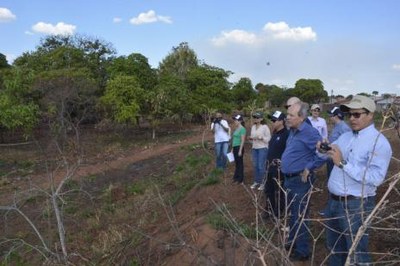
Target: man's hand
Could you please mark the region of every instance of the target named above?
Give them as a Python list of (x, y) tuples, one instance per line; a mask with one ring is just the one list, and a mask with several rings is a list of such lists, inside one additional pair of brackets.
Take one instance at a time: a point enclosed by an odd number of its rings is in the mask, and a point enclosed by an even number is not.
[(308, 179), (310, 173), (309, 169), (305, 168), (302, 173), (301, 175), (301, 179), (303, 183), (305, 183), (309, 180)]
[(332, 149), (327, 152), (327, 153), (332, 160), (335, 165), (338, 166), (343, 159), (342, 154), (338, 146), (333, 144), (332, 147)]

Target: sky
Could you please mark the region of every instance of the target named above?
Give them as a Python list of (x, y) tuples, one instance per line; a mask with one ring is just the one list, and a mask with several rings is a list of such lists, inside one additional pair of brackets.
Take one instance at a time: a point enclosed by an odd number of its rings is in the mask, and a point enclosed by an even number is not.
[(152, 67), (157, 68), (160, 62), (182, 42), (186, 42), (194, 51), (201, 62), (233, 72), (229, 79), (235, 83), (241, 78), (250, 78), (254, 86), (259, 83), (293, 88), (298, 79), (320, 79), (329, 95), (344, 95), (374, 92), (400, 94), (400, 0), (250, 0), (242, 1), (212, 0), (61, 0), (0, 0), (0, 53), (5, 54), (9, 63), (25, 52), (34, 51), (39, 44), (41, 39), (50, 34), (78, 34), (98, 38), (113, 45), (119, 55), (128, 55), (132, 53), (139, 53), (147, 57)]

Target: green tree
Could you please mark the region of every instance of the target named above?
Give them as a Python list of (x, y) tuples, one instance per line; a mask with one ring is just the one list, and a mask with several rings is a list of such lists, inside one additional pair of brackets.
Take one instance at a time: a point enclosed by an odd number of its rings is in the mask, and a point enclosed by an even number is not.
[(159, 65), (159, 69), (160, 75), (174, 75), (178, 77), (183, 80), (185, 80), (187, 76), (191, 69), (198, 67), (198, 61), (196, 53), (189, 47), (188, 43), (184, 42), (177, 47), (173, 47), (172, 52), (167, 55), (162, 61)]
[(232, 110), (232, 102), (230, 96), (230, 91), (229, 89), (231, 85), (227, 79), (231, 73), (222, 69), (207, 65), (202, 65), (193, 69), (189, 73), (186, 83), (191, 99), (191, 113), (196, 116), (202, 116), (205, 109), (219, 109), (228, 112)]
[(254, 90), (250, 79), (248, 78), (242, 78), (235, 84), (234, 84), (231, 90), (231, 98), (233, 102), (237, 109), (241, 110), (246, 106), (250, 104), (256, 99), (257, 95), (256, 91)]
[(121, 75), (122, 76), (117, 76), (112, 79), (108, 81), (106, 88), (105, 94), (101, 98), (101, 102), (108, 112), (109, 116), (115, 121), (119, 123), (126, 123), (137, 124), (137, 117), (139, 114), (141, 106), (145, 99), (145, 91), (141, 88), (139, 83), (136, 77)]
[(5, 55), (1, 53), (0, 54), (0, 69), (7, 68), (11, 67), (10, 66), (8, 63), (8, 62)]
[(302, 101), (310, 103), (317, 103), (322, 101), (326, 101), (328, 97), (328, 93), (324, 90), (324, 87), (322, 81), (318, 79), (300, 79), (295, 83), (295, 87), (292, 92), (295, 96), (299, 97)]

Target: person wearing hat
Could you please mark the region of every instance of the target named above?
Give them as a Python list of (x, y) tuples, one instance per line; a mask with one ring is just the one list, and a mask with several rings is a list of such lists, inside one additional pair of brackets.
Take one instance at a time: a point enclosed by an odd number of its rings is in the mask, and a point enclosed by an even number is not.
[(271, 137), (270, 131), (268, 126), (262, 123), (263, 119), (263, 114), (260, 112), (255, 112), (252, 116), (254, 123), (251, 129), (249, 140), (252, 141), (252, 160), (254, 176), (254, 181), (252, 185), (251, 184), (251, 189), (259, 188), (257, 189), (263, 191), (265, 186), (264, 181), (265, 176), (266, 172), (266, 162), (268, 150), (268, 144)]
[[(327, 111), (330, 120), (333, 124), (334, 125), (330, 135), (329, 134), (328, 139), (329, 143), (332, 143), (338, 139), (340, 135), (341, 135), (346, 132), (351, 131), (351, 129), (348, 124), (344, 121), (344, 113), (339, 109), (341, 108), (336, 106), (329, 110)], [(328, 160), (327, 163), (327, 174), (328, 178), (329, 176), (334, 164), (333, 164), (332, 160)]]
[(235, 171), (233, 177), (233, 183), (235, 183), (239, 184), (243, 183), (244, 177), (244, 166), (243, 162), (244, 146), (246, 134), (246, 130), (245, 125), (243, 118), (243, 116), (239, 114), (233, 116), (234, 126), (234, 130), (232, 136), (232, 152), (234, 156), (235, 164)]
[(284, 214), (285, 206), (285, 194), (281, 189), (283, 186), (283, 176), (280, 170), (281, 157), (285, 149), (289, 131), (286, 127), (285, 123), (286, 115), (280, 111), (276, 111), (267, 117), (272, 121), (272, 136), (269, 145), (267, 160), (267, 179), (265, 187), (266, 201), (266, 210), (263, 215), (264, 219), (269, 218), (271, 213), (276, 218), (280, 218)]
[(349, 119), (349, 125), (353, 131), (344, 133), (330, 145), (330, 150), (321, 149), (320, 143), (316, 144), (318, 151), (326, 154), (332, 159), (334, 166), (328, 180), (328, 188), (330, 195), (326, 209), (327, 224), (326, 237), (327, 246), (331, 253), (329, 259), (329, 265), (341, 265), (350, 264), (355, 265), (372, 263), (368, 248), (368, 232), (365, 231), (352, 254), (348, 254), (359, 229), (366, 230), (366, 219), (375, 206), (375, 199), (377, 187), (382, 184), (385, 178), (392, 155), (392, 150), (389, 142), (384, 135), (375, 128), (373, 121), (376, 106), (374, 101), (366, 96), (355, 95), (349, 103), (340, 106), (340, 110), (346, 114)]
[(216, 112), (213, 120), (211, 124), (211, 129), (214, 133), (215, 150), (216, 158), (216, 168), (224, 170), (226, 168), (227, 160), (227, 156), (229, 145), (231, 130), (227, 121), (223, 117), (222, 112)]
[(326, 140), (328, 137), (327, 123), (326, 123), (325, 119), (319, 116), (320, 115), (321, 107), (317, 104), (313, 104), (311, 107), (311, 116), (308, 117), (308, 119), (311, 123), (313, 127), (317, 129), (322, 138)]

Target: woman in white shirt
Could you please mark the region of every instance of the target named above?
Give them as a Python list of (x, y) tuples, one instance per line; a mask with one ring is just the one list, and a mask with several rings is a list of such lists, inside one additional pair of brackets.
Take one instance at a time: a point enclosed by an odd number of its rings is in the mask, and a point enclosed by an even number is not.
[(263, 115), (260, 111), (253, 114), (254, 124), (251, 129), (250, 137), (249, 138), (252, 142), (252, 157), (254, 176), (254, 181), (250, 188), (254, 189), (258, 187), (258, 190), (264, 190), (265, 185), (266, 166), (266, 162), (268, 150), (268, 146), (271, 136), (271, 134), (268, 126), (261, 123), (263, 119)]

